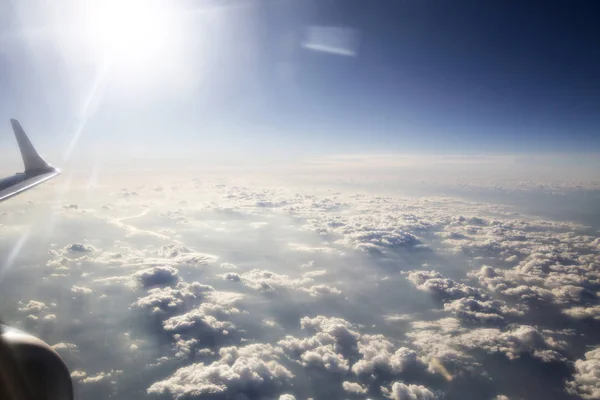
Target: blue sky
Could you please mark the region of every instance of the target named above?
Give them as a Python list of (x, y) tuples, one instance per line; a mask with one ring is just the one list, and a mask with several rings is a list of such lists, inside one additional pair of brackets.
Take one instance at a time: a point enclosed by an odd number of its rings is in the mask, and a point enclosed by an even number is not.
[[(382, 1), (375, 4), (363, 1), (245, 1), (210, 2), (206, 1), (133, 2), (133, 7), (97, 4), (89, 10), (72, 0), (48, 3), (4, 3), (0, 15), (0, 119), (7, 121), (3, 130), (9, 131), (8, 117), (18, 117), (29, 132), (44, 132), (42, 142), (64, 148), (79, 131), (76, 149), (155, 155), (164, 152), (195, 154), (222, 154), (226, 157), (358, 153), (437, 153), (598, 152), (600, 145), (600, 51), (597, 45), (600, 29), (595, 19), (600, 7), (594, 1), (562, 2), (464, 2)], [(352, 56), (306, 48), (307, 32), (314, 27), (332, 27), (339, 43), (351, 50)], [(131, 27), (140, 27), (132, 38)], [(1, 138), (3, 146), (11, 139)]]

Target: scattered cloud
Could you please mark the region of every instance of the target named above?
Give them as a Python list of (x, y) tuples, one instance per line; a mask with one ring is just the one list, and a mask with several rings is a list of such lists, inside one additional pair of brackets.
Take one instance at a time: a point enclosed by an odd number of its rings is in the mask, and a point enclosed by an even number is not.
[(389, 398), (393, 400), (433, 400), (437, 398), (437, 397), (432, 391), (425, 387), (421, 385), (417, 385), (411, 384), (407, 385), (401, 382), (395, 382), (390, 389), (382, 388), (382, 392)]
[(349, 393), (354, 394), (366, 394), (368, 390), (368, 389), (361, 385), (355, 382), (344, 381), (342, 385), (344, 390)]
[(222, 348), (219, 352), (219, 359), (211, 364), (197, 363), (178, 369), (174, 374), (164, 380), (153, 383), (148, 389), (149, 394), (169, 394), (176, 398), (195, 396), (226, 394), (232, 396), (243, 391), (265, 391), (274, 390), (288, 385), (295, 375), (277, 361), (281, 354), (272, 345), (256, 344), (239, 348), (235, 347)]
[(575, 368), (576, 372), (573, 376), (573, 380), (567, 382), (567, 389), (569, 393), (581, 396), (582, 398), (589, 399), (600, 398), (600, 349), (598, 347), (585, 353), (585, 359), (575, 360)]
[[(461, 387), (487, 388), (482, 397), (514, 393), (489, 365), (506, 362), (525, 374), (531, 367), (548, 378), (553, 391), (591, 399), (599, 396), (598, 350), (581, 350), (587, 345), (597, 346), (593, 332), (600, 318), (598, 306), (600, 288), (598, 231), (574, 222), (549, 220), (526, 214), (510, 205), (464, 200), (475, 185), (464, 186), (463, 196), (436, 196), (406, 197), (372, 192), (352, 181), (339, 181), (334, 188), (260, 187), (231, 178), (216, 181), (200, 179), (141, 183), (96, 198), (64, 199), (57, 206), (40, 202), (28, 206), (54, 210), (52, 245), (40, 232), (33, 243), (44, 243), (42, 252), (23, 253), (23, 269), (10, 271), (23, 293), (2, 282), (19, 302), (6, 315), (19, 315), (18, 326), (48, 339), (69, 364), (76, 390), (85, 398), (104, 398), (121, 393), (147, 392), (170, 398), (205, 397), (290, 399), (323, 397), (342, 398), (382, 397), (415, 400), (460, 396)], [(542, 387), (529, 393), (532, 399), (544, 399)], [(4, 214), (2, 224), (8, 226), (18, 213)]]

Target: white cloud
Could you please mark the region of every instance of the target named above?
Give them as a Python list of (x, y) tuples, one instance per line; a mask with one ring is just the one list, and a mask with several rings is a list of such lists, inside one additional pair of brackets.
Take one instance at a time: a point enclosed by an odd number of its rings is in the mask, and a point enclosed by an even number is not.
[[(156, 182), (128, 187), (126, 199), (109, 199), (111, 210), (101, 208), (107, 199), (78, 200), (84, 209), (58, 210), (56, 243), (48, 256), (30, 261), (31, 269), (47, 264), (44, 285), (65, 285), (67, 297), (53, 298), (53, 287), (39, 291), (44, 295), (18, 305), (34, 329), (57, 314), (65, 326), (53, 331), (65, 352), (69, 343), (79, 343), (79, 353), (73, 363), (75, 383), (84, 394), (93, 393), (92, 382), (120, 382), (121, 375), (109, 371), (123, 369), (123, 382), (132, 383), (128, 370), (140, 375), (139, 383), (161, 371), (174, 371), (146, 389), (169, 397), (206, 395), (226, 397), (292, 398), (289, 392), (313, 372), (334, 380), (338, 391), (361, 396), (381, 384), (388, 397), (413, 399), (443, 397), (431, 384), (443, 380), (431, 377), (418, 381), (429, 373), (440, 374), (446, 381), (463, 379), (464, 370), (484, 374), (486, 355), (501, 354), (514, 361), (526, 354), (540, 362), (567, 363), (569, 343), (589, 340), (578, 334), (579, 319), (598, 319), (597, 303), (600, 287), (598, 239), (577, 224), (545, 221), (520, 215), (511, 207), (440, 197), (416, 198), (368, 194), (354, 186), (346, 194), (327, 189), (262, 189), (226, 181), (217, 183), (195, 181), (163, 185), (164, 191), (155, 192)], [(80, 339), (81, 326), (94, 326), (100, 322), (113, 332), (126, 328), (136, 336), (124, 341), (99, 338), (122, 352), (111, 352), (110, 365), (98, 365), (107, 357), (96, 357), (88, 342)], [(546, 328), (544, 315), (536, 314), (538, 301), (572, 318), (572, 336)], [(594, 393), (593, 356), (587, 357), (567, 386), (576, 393)], [(422, 292), (408, 300), (401, 289), (406, 283), (399, 271), (406, 271), (405, 277)], [(72, 308), (69, 288), (75, 293), (99, 293)], [(75, 234), (91, 223), (95, 233), (89, 242)], [(237, 286), (250, 288), (246, 297), (220, 290)], [(436, 298), (439, 310), (422, 309), (429, 297)], [(192, 249), (196, 245), (215, 253), (211, 256)], [(490, 393), (506, 392), (499, 382)], [(315, 310), (338, 318), (318, 316), (307, 310)], [(62, 224), (63, 214), (68, 214), (69, 225)], [(241, 346), (220, 348), (224, 342)], [(49, 305), (52, 300), (61, 305), (55, 309)]]
[(78, 346), (72, 343), (58, 343), (50, 347), (53, 347), (51, 348), (59, 352), (63, 351), (72, 352), (77, 352), (78, 350)]
[(600, 320), (600, 304), (595, 306), (585, 307), (574, 307), (563, 310), (563, 313), (571, 317), (578, 319), (584, 319), (588, 318), (591, 319)]
[(355, 382), (344, 381), (342, 384), (343, 389), (347, 392), (349, 393), (356, 394), (366, 394), (368, 390), (367, 388)]
[(177, 332), (184, 332), (188, 331), (192, 328), (196, 329), (214, 331), (226, 335), (231, 331), (235, 329), (235, 325), (228, 321), (221, 321), (211, 315), (207, 315), (205, 307), (201, 306), (184, 314), (172, 317), (163, 322), (163, 326), (166, 331)]
[(585, 359), (580, 359), (575, 362), (575, 369), (576, 371), (571, 381), (567, 382), (567, 391), (572, 394), (581, 396), (582, 398), (589, 399), (595, 399), (600, 398), (600, 346), (594, 349), (585, 353)]
[(123, 374), (123, 370), (112, 370), (105, 372), (99, 372), (94, 375), (88, 375), (84, 372), (75, 374), (70, 376), (77, 379), (83, 384), (96, 384), (105, 381), (109, 381), (114, 382), (113, 380), (118, 376)]
[(407, 334), (414, 345), (420, 348), (429, 364), (429, 369), (434, 372), (439, 369), (434, 364), (441, 363), (446, 369), (446, 364), (462, 369), (471, 369), (479, 365), (470, 351), (474, 350), (483, 350), (489, 353), (501, 353), (510, 359), (517, 359), (526, 353), (543, 362), (565, 362), (566, 358), (561, 352), (564, 346), (563, 342), (555, 338), (555, 332), (547, 330), (543, 332), (533, 327), (524, 325), (512, 325), (506, 330), (495, 328), (479, 328), (469, 329), (461, 325), (459, 320), (452, 318), (446, 318), (435, 321), (423, 322), (413, 322), (414, 331)]
[(83, 371), (77, 370), (73, 370), (75, 371), (71, 372), (71, 377), (75, 380), (80, 380), (87, 376), (87, 373)]
[(159, 312), (176, 309), (184, 304), (186, 300), (203, 299), (209, 292), (214, 292), (214, 288), (208, 285), (204, 285), (198, 282), (188, 283), (184, 282), (180, 282), (173, 287), (155, 288), (148, 290), (147, 295), (138, 299), (132, 306), (153, 310), (151, 312)]
[(416, 352), (407, 348), (403, 347), (396, 349), (394, 345), (382, 335), (363, 335), (358, 342), (358, 351), (363, 357), (352, 366), (352, 370), (356, 375), (373, 373), (376, 368), (383, 368), (393, 374), (397, 374), (409, 369), (417, 367), (419, 364), (423, 365), (418, 358)]
[(444, 277), (440, 273), (433, 271), (411, 271), (408, 275), (408, 279), (420, 290), (426, 291), (436, 295), (445, 300), (448, 299), (457, 299), (467, 297), (471, 297), (478, 298), (482, 297), (482, 291), (480, 290)]
[(303, 352), (300, 358), (303, 366), (319, 366), (324, 368), (328, 371), (333, 372), (345, 373), (349, 368), (349, 363), (342, 355), (337, 353), (334, 348), (334, 345), (328, 344), (330, 345), (322, 345)]
[(419, 289), (433, 294), (444, 302), (444, 310), (449, 311), (461, 318), (479, 322), (492, 323), (504, 322), (504, 315), (523, 315), (525, 307), (509, 307), (504, 301), (491, 299), (483, 290), (466, 285), (447, 278), (443, 278), (439, 272), (433, 271), (410, 271), (407, 278)]
[(309, 338), (301, 339), (289, 336), (278, 342), (278, 343), (288, 354), (291, 358), (298, 359), (301, 364), (307, 366), (320, 366), (331, 372), (345, 372), (349, 370), (349, 363), (343, 354), (346, 350), (355, 346), (357, 338), (360, 336), (358, 332), (352, 329), (352, 325), (343, 319), (337, 318), (331, 318), (323, 316), (318, 316), (313, 318), (305, 317), (301, 319), (301, 325), (303, 329), (312, 329), (318, 331), (315, 335)]
[(228, 393), (233, 394), (249, 390), (259, 390), (264, 387), (276, 387), (288, 384), (295, 377), (289, 370), (277, 361), (280, 355), (274, 347), (267, 345), (251, 345), (239, 348), (233, 347), (223, 348), (219, 351), (220, 359), (210, 364), (196, 363), (179, 369), (172, 375), (164, 380), (153, 383), (148, 389), (149, 394), (169, 394), (176, 398), (187, 396), (193, 396), (212, 395)]
[(433, 400), (438, 397), (430, 390), (424, 386), (411, 384), (407, 385), (401, 382), (395, 382), (392, 386), (390, 390), (383, 391), (385, 392), (387, 397), (393, 400)]
[(56, 319), (56, 315), (54, 314), (48, 314), (44, 316), (43, 320), (48, 322), (55, 321)]
[(42, 302), (37, 301), (33, 300), (31, 300), (26, 304), (25, 305), (21, 302), (18, 303), (23, 306), (18, 309), (20, 311), (28, 313), (35, 312), (39, 313), (47, 308), (46, 304)]
[(504, 320), (504, 315), (523, 315), (525, 312), (515, 308), (508, 307), (503, 301), (495, 300), (480, 300), (473, 298), (463, 298), (450, 301), (444, 305), (444, 310), (450, 311), (461, 318), (482, 322), (487, 322), (496, 323)]

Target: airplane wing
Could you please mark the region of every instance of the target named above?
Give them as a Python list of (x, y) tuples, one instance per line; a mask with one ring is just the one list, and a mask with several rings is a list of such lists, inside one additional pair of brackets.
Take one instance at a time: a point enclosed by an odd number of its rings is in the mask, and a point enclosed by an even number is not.
[(60, 172), (57, 171), (39, 175), (25, 180), (24, 180), (5, 189), (0, 191), (0, 202), (19, 194), (60, 174)]
[(11, 118), (11, 123), (19, 146), (25, 170), (23, 173), (19, 173), (0, 180), (0, 202), (23, 192), (48, 180), (60, 174), (59, 170), (46, 162), (40, 157), (18, 121)]

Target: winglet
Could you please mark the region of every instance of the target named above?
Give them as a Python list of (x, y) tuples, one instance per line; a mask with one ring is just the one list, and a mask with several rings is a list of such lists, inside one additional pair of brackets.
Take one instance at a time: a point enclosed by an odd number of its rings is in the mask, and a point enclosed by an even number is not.
[(16, 119), (11, 119), (11, 123), (20, 149), (25, 169), (25, 173), (29, 173), (33, 172), (35, 173), (55, 171), (55, 168), (43, 160), (39, 155), (33, 146), (20, 124)]

